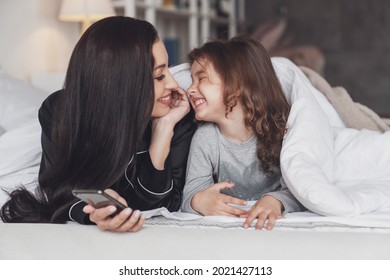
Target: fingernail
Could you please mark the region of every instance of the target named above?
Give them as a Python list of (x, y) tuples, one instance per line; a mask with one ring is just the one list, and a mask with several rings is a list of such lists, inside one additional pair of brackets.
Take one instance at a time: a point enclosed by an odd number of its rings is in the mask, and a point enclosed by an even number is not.
[(126, 208), (124, 211), (124, 212), (126, 215), (130, 215), (132, 211), (130, 208)]
[(112, 213), (116, 211), (116, 207), (114, 206), (109, 206), (108, 211)]
[(133, 214), (133, 216), (137, 217), (140, 216), (140, 211), (139, 210), (135, 210)]

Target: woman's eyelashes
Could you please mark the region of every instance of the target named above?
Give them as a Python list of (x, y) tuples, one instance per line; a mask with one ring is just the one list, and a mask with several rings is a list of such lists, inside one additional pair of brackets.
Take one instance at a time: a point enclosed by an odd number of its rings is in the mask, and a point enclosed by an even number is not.
[(162, 81), (166, 76), (165, 74), (161, 74), (160, 76), (154, 78), (158, 81)]

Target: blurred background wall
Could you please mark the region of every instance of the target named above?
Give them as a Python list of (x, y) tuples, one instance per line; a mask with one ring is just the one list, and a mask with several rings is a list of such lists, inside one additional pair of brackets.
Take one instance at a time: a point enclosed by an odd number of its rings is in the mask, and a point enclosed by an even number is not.
[[(308, 50), (305, 60), (321, 68), (324, 76), (332, 86), (344, 86), (354, 100), (369, 107), (384, 117), (390, 117), (390, 0), (245, 0), (245, 18), (237, 30), (253, 32), (262, 28), (263, 35), (267, 26), (270, 31), (277, 20), (284, 19), (286, 24), (275, 42), (275, 54), (292, 54), (288, 51)], [(0, 68), (13, 76), (28, 81), (38, 73), (64, 73), (72, 50), (80, 35), (80, 24), (59, 21), (58, 16), (61, 0), (0, 0)], [(295, 58), (299, 60), (301, 55), (299, 51)]]
[(267, 23), (271, 22), (280, 17), (285, 17), (287, 22), (285, 31), (280, 41), (284, 39), (287, 45), (294, 46), (308, 45), (315, 46), (321, 51), (325, 59), (324, 76), (332, 86), (341, 86), (345, 87), (354, 100), (369, 107), (382, 116), (390, 117), (390, 0), (267, 0), (246, 0), (246, 22), (247, 30), (253, 31)]
[(0, 0), (0, 67), (9, 74), (17, 78), (24, 80), (29, 81), (32, 73), (51, 72), (62, 72), (66, 69), (69, 59), (72, 50), (79, 37), (79, 25), (76, 23), (71, 24), (59, 21), (58, 16), (61, 0)]

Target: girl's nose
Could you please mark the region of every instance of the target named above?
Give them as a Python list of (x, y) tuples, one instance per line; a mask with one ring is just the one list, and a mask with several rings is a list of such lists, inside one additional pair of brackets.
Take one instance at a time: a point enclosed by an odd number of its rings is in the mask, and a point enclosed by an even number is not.
[(195, 93), (196, 91), (194, 87), (192, 85), (187, 89), (187, 93), (190, 95), (196, 94)]

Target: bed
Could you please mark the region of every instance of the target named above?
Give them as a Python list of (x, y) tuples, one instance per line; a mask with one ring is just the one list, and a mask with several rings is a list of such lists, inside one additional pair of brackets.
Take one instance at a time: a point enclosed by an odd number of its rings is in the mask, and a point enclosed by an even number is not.
[[(354, 209), (341, 215), (329, 210), (317, 209), (315, 201), (305, 201), (305, 195), (297, 190), (294, 194), (301, 198), (309, 211), (287, 214), (284, 219), (278, 220), (273, 231), (248, 229), (242, 229), (243, 220), (238, 218), (216, 217), (206, 217), (180, 212), (170, 213), (164, 208), (147, 211), (143, 214), (147, 217), (145, 227), (138, 233), (119, 234), (100, 231), (97, 227), (80, 225), (72, 222), (64, 225), (46, 224), (8, 224), (0, 223), (0, 259), (5, 260), (35, 259), (42, 260), (70, 260), (100, 260), (107, 259), (116, 260), (135, 259), (153, 260), (157, 259), (166, 260), (178, 259), (189, 260), (225, 260), (287, 259), (311, 259), (315, 260), (332, 259), (362, 259), (385, 260), (390, 258), (390, 206), (385, 187), (380, 189), (385, 197), (377, 208), (359, 212)], [(47, 94), (21, 81), (17, 80), (0, 71), (0, 186), (8, 192), (22, 183), (31, 190), (35, 189), (41, 153), (40, 146), (40, 128), (37, 118), (37, 110)], [(188, 88), (190, 81), (187, 64), (170, 69), (182, 88)], [(328, 102), (325, 107), (334, 114), (332, 107), (325, 97), (317, 97), (323, 102)], [(0, 206), (7, 200), (6, 195), (3, 191), (0, 195)], [(345, 126), (343, 122), (335, 117), (335, 126)], [(285, 175), (289, 176), (289, 166), (285, 166)], [(390, 188), (386, 177), (383, 184)], [(328, 203), (320, 207), (332, 206)]]

